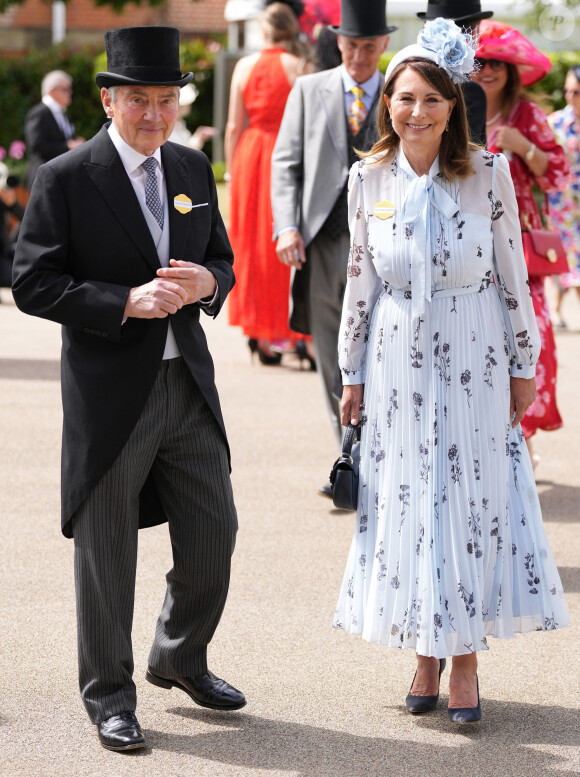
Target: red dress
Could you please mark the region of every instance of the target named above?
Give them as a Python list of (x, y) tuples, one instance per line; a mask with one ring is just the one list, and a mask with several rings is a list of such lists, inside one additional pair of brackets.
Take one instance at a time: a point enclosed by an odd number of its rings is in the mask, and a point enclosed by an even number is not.
[[(532, 102), (521, 100), (516, 103), (507, 122), (503, 123), (516, 128), (549, 157), (548, 169), (543, 177), (534, 177), (524, 160), (514, 153), (508, 157), (520, 215), (521, 227), (525, 227), (526, 215), (532, 228), (543, 228), (531, 188), (535, 185), (543, 191), (558, 190), (565, 188), (569, 172), (569, 168), (563, 148), (558, 144), (543, 112)], [(526, 414), (521, 424), (526, 439), (532, 436), (539, 428), (548, 431), (560, 428), (563, 423), (556, 404), (557, 355), (550, 315), (544, 288), (544, 277), (532, 275), (529, 280), (532, 299), (541, 338), (541, 352), (536, 367), (537, 398)], [(488, 149), (495, 153), (502, 151), (495, 146), (496, 129), (488, 137)]]
[(272, 341), (297, 339), (297, 335), (289, 329), (288, 320), (290, 281), (290, 268), (279, 261), (272, 238), (273, 217), (270, 197), (271, 157), (291, 85), (281, 63), (282, 48), (270, 48), (263, 51), (253, 68), (243, 91), (243, 99), (249, 122), (241, 136), (234, 153), (231, 168), (229, 235), (234, 253), (235, 286), (228, 298), (229, 324), (242, 327), (246, 336)]

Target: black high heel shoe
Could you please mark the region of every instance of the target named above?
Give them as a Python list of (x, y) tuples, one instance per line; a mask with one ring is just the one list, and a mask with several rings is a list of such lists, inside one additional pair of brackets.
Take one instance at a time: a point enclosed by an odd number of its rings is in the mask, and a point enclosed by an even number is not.
[[(415, 695), (410, 692), (407, 696), (405, 701), (407, 710), (413, 714), (418, 714), (431, 711), (436, 708), (439, 698), (439, 688), (436, 695), (427, 696)], [(446, 666), (446, 659), (440, 659), (439, 674), (439, 685), (440, 683), (440, 678)], [(411, 690), (416, 676), (416, 671), (411, 686)]]
[(314, 358), (310, 356), (307, 350), (306, 344), (304, 340), (298, 340), (295, 347), (295, 352), (299, 359), (300, 363), (300, 369), (302, 369), (302, 362), (305, 360), (309, 362), (311, 372), (312, 371), (317, 371), (316, 362)]
[(482, 717), (480, 701), (478, 678), (476, 674), (477, 692), (477, 703), (476, 707), (462, 708), (448, 708), (448, 716), (451, 722), (462, 724), (467, 723), (473, 723), (479, 721)]
[(259, 347), (257, 339), (252, 338), (248, 340), (248, 346), (252, 355), (252, 360), (254, 354), (257, 353), (260, 361), (263, 365), (270, 366), (276, 366), (281, 363), (282, 355), (279, 351), (272, 355), (264, 353)]

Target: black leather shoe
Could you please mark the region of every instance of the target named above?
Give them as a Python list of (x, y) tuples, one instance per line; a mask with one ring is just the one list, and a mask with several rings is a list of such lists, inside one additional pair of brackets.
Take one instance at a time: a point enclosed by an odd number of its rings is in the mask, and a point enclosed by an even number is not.
[(452, 722), (461, 724), (466, 723), (473, 723), (479, 721), (482, 717), (479, 692), (478, 678), (476, 675), (477, 691), (477, 703), (476, 707), (464, 708), (448, 708), (448, 717)]
[(109, 750), (116, 751), (121, 751), (137, 749), (145, 747), (145, 740), (136, 717), (133, 712), (126, 711), (118, 715), (113, 716), (99, 723), (98, 724), (98, 735), (101, 745)]
[[(431, 711), (436, 708), (439, 698), (439, 688), (437, 694), (432, 696), (424, 695), (414, 695), (410, 691), (406, 698), (406, 704), (407, 710), (413, 714), (418, 714)], [(445, 668), (446, 664), (446, 659), (444, 658), (440, 660), (439, 673), (439, 684), (441, 675)], [(416, 675), (415, 673), (411, 686), (412, 689)]]
[(186, 692), (194, 702), (203, 707), (219, 710), (236, 710), (242, 708), (247, 703), (244, 694), (210, 672), (187, 678), (171, 678), (149, 667), (145, 676), (149, 682), (157, 686), (168, 689), (176, 687)]

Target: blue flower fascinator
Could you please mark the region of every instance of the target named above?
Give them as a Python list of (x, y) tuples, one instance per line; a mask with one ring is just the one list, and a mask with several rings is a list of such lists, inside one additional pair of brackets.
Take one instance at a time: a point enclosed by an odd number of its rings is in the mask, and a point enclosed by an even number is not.
[(387, 68), (385, 79), (388, 80), (396, 67), (409, 58), (417, 57), (431, 60), (445, 71), (454, 83), (466, 82), (474, 68), (474, 41), (470, 35), (462, 32), (461, 28), (449, 19), (437, 18), (426, 23), (418, 35), (417, 43), (406, 47), (395, 54)]

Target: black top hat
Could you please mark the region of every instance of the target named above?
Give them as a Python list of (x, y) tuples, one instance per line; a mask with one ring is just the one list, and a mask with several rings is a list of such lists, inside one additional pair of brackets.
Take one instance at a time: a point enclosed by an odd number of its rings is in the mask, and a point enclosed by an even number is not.
[(107, 72), (97, 72), (96, 81), (99, 88), (132, 84), (162, 86), (183, 86), (193, 79), (193, 73), (182, 74), (179, 61), (179, 32), (178, 28), (150, 26), (146, 27), (129, 27), (110, 30), (105, 33), (105, 45), (107, 57)]
[(303, 14), (305, 9), (304, 4), (301, 0), (266, 0), (264, 7), (268, 7), (270, 5), (275, 2), (281, 2), (289, 6), (294, 13), (297, 18), (298, 18)]
[(331, 26), (332, 30), (338, 34), (356, 38), (371, 38), (389, 34), (399, 28), (395, 26), (388, 26), (386, 20), (386, 5), (385, 0), (341, 0), (341, 22), (339, 26)]
[(424, 20), (431, 20), (440, 17), (458, 22), (477, 21), (489, 18), (493, 15), (493, 11), (482, 11), (480, 2), (473, 0), (428, 0), (427, 12), (420, 12), (416, 13), (417, 18)]

